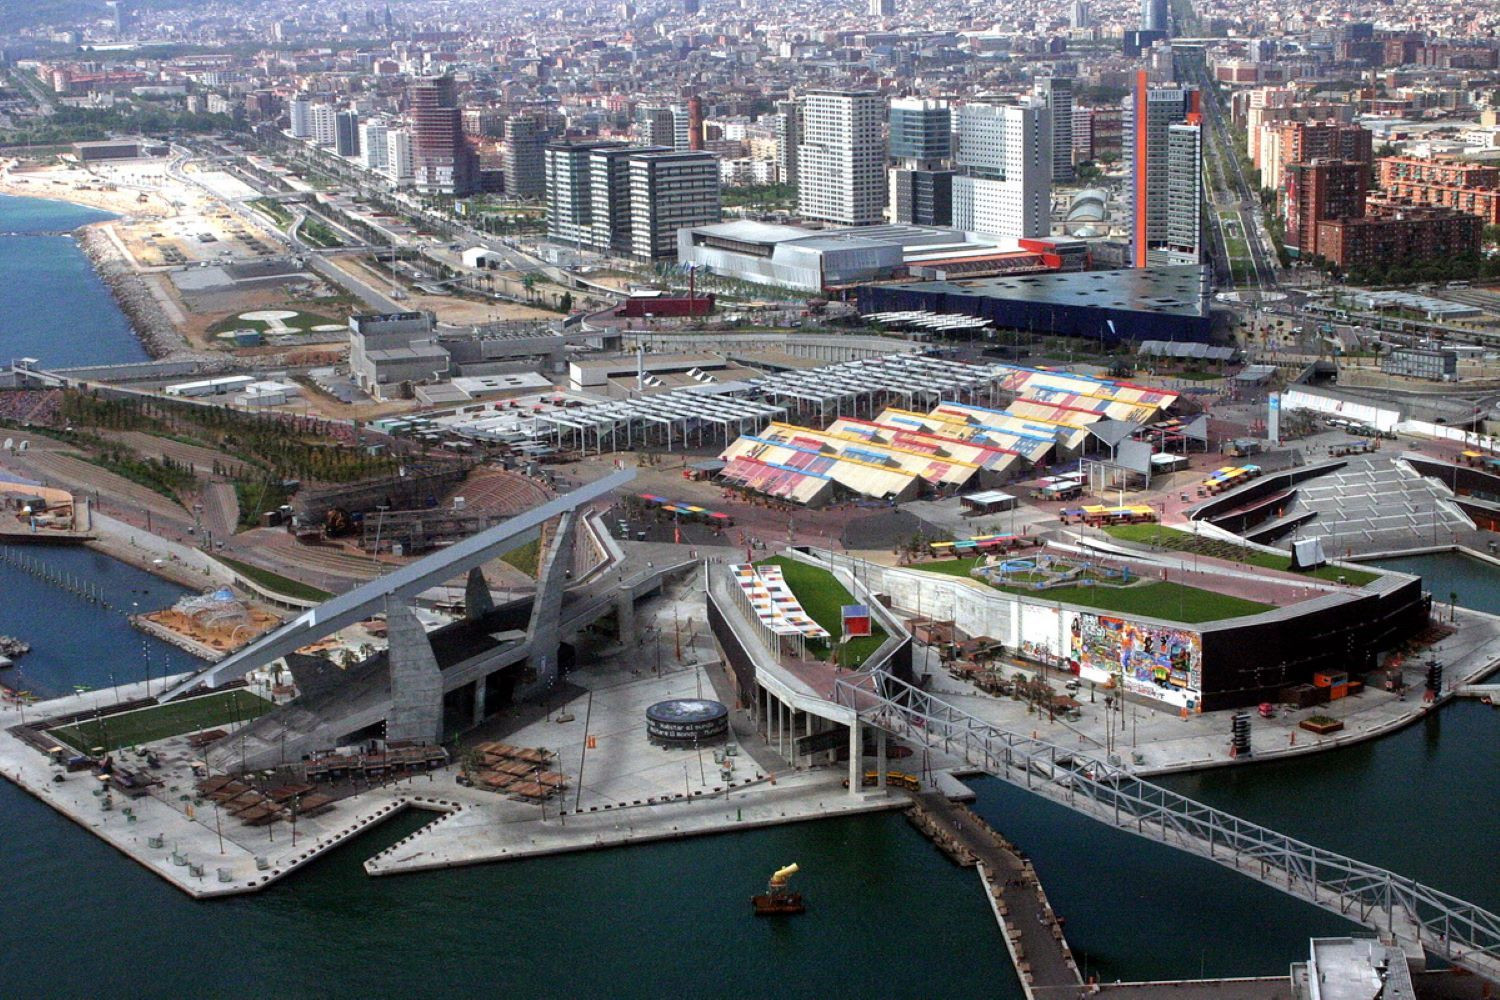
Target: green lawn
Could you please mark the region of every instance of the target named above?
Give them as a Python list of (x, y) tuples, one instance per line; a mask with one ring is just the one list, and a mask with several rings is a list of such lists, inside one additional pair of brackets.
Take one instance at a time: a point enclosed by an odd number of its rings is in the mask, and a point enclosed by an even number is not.
[(83, 753), (101, 745), (106, 751), (153, 742), (199, 730), (222, 727), (256, 718), (273, 709), (272, 703), (246, 690), (231, 690), (59, 727), (49, 730), (50, 734)]
[(972, 579), (971, 570), (985, 557), (981, 556), (954, 559), (945, 559), (937, 561), (920, 563), (913, 567), (922, 571)]
[(529, 576), (535, 578), (538, 570), (540, 539), (534, 539), (527, 543), (502, 555), (501, 560)]
[(334, 596), (328, 592), (249, 564), (223, 556), (216, 556), (217, 559), (241, 575), (272, 592), (301, 600), (314, 601), (325, 601)]
[[(1186, 623), (1196, 623), (1258, 613), (1270, 609), (1270, 605), (1171, 582), (1137, 583), (1127, 587), (1104, 585), (1096, 586), (1082, 585), (1057, 587), (1038, 591), (1033, 588), (986, 584), (1005, 592), (1128, 614), (1137, 614)], [(913, 569), (972, 579), (979, 583), (986, 583), (969, 574), (982, 556), (918, 564)]]
[[(756, 565), (775, 565), (782, 568), (783, 577), (807, 613), (837, 641), (842, 635), (841, 607), (859, 602), (830, 572), (781, 556), (759, 561)], [(885, 642), (886, 634), (878, 624), (872, 623), (872, 636), (853, 638), (847, 643), (843, 661), (847, 666), (859, 666)], [(829, 653), (826, 644), (809, 642), (808, 649), (823, 658)]]
[(996, 587), (1003, 591), (1125, 614), (1132, 614), (1191, 624), (1255, 614), (1272, 609), (1271, 605), (1166, 581), (1124, 586), (1076, 586), (1052, 588), (1040, 592), (1026, 588)]
[[(1185, 552), (1191, 552), (1269, 569), (1293, 572), (1289, 555), (1276, 555), (1215, 538), (1211, 539), (1159, 524), (1110, 525), (1103, 529), (1112, 536), (1121, 540)], [(1377, 579), (1379, 574), (1365, 570), (1326, 565), (1304, 574), (1334, 583), (1342, 576), (1352, 586), (1363, 586)]]
[[(296, 316), (283, 320), (284, 325), (292, 330), (299, 332), (309, 332), (316, 326), (341, 324), (345, 321), (305, 311), (288, 309), (288, 313), (294, 311)], [(260, 320), (245, 320), (236, 314), (224, 318), (211, 325), (206, 332), (210, 335), (214, 335), (240, 329), (255, 329), (264, 333), (271, 330), (271, 324)]]

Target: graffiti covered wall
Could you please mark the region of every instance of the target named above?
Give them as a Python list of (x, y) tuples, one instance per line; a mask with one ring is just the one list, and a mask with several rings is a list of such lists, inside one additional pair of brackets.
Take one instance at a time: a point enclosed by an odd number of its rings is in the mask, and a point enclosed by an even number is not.
[(1092, 613), (1078, 613), (1071, 624), (1069, 667), (1087, 680), (1102, 680), (1108, 675), (1118, 677), (1127, 692), (1167, 702), (1175, 706), (1195, 708), (1201, 704), (1202, 675), (1202, 650), (1200, 637), (1197, 633), (1169, 627), (1150, 625)]

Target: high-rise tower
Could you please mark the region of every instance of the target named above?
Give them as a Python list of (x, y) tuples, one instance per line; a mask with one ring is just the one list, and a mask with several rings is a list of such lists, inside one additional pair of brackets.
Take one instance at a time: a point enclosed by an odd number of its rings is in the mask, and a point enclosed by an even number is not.
[(847, 225), (867, 225), (882, 222), (885, 199), (884, 171), (885, 151), (881, 127), (885, 114), (885, 101), (876, 91), (811, 91), (802, 103), (802, 140), (797, 152), (798, 211), (804, 219)]
[(478, 189), (478, 159), (464, 137), (455, 81), (451, 76), (416, 79), (408, 88), (407, 94), (414, 160), (413, 166), (416, 188), (423, 193), (462, 196), (473, 194)]

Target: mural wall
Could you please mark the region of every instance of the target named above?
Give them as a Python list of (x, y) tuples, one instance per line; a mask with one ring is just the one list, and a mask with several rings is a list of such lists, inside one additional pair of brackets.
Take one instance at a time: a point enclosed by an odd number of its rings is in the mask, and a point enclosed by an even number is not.
[(1024, 658), (1053, 667), (1060, 668), (1064, 666), (1069, 655), (1067, 633), (1074, 615), (1072, 611), (1063, 611), (1056, 607), (1041, 605), (1018, 604), (1020, 618), (1018, 652)]
[(1127, 692), (1166, 702), (1178, 707), (1197, 708), (1201, 705), (1202, 675), (1202, 647), (1198, 633), (1169, 627), (1149, 625), (1092, 613), (1077, 613), (1070, 626), (1069, 667), (1086, 680), (1102, 681), (1109, 676), (1117, 676)]

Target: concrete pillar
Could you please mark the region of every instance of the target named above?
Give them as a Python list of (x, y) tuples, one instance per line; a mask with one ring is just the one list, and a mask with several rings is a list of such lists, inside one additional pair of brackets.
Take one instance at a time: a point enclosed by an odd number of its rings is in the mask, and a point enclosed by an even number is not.
[(493, 600), (486, 580), (479, 566), (474, 566), (468, 573), (465, 589), (465, 620), (474, 621), (494, 610)]
[(485, 704), (487, 693), (487, 675), (478, 678), (474, 683), (474, 692), (473, 723), (476, 727), (482, 723), (485, 717)]
[(621, 643), (627, 645), (633, 641), (636, 631), (635, 603), (629, 586), (621, 585), (618, 589), (615, 599), (615, 607), (618, 630), (618, 636)]
[(391, 683), (392, 707), (386, 726), (386, 739), (391, 740), (410, 740), (427, 743), (441, 743), (443, 693), (441, 672), (423, 626), (402, 598), (392, 596), (387, 598), (388, 659)]
[(887, 784), (886, 776), (887, 764), (887, 745), (886, 741), (887, 735), (883, 728), (875, 727), (876, 740), (878, 787), (884, 789)]
[(849, 789), (851, 794), (861, 794), (862, 784), (862, 759), (861, 727), (857, 719), (849, 727)]
[(567, 581), (567, 570), (571, 561), (572, 539), (577, 520), (576, 512), (569, 511), (561, 516), (538, 562), (537, 587), (527, 631), (530, 648), (528, 661), (535, 679), (515, 695), (517, 701), (532, 697), (551, 688), (558, 676), (561, 604)]

